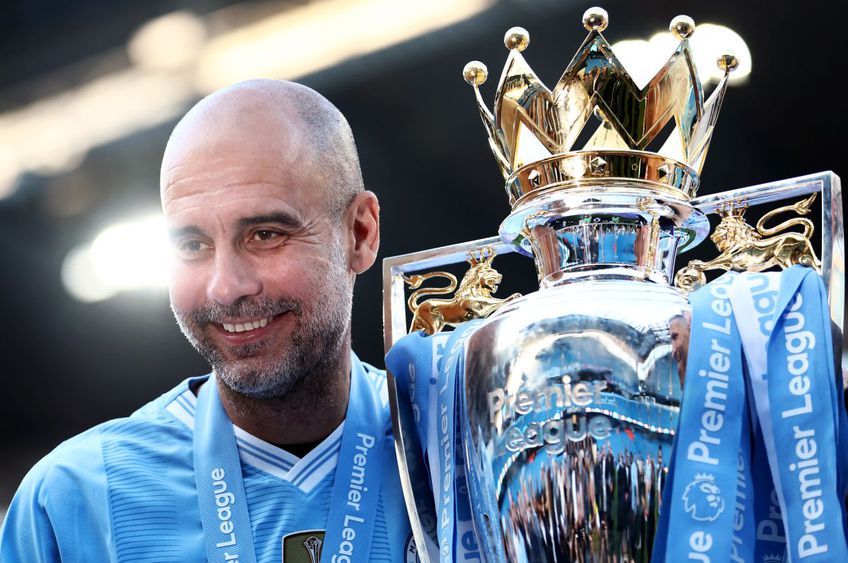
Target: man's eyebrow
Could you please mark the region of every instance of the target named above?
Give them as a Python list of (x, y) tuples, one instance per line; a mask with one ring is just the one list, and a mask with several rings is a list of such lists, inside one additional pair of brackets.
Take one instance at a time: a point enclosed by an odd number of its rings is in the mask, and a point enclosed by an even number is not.
[(173, 229), (169, 229), (168, 234), (170, 239), (177, 239), (188, 236), (201, 236), (205, 233), (198, 227), (192, 225)]
[[(237, 224), (239, 229), (243, 229), (251, 226), (263, 224), (273, 224), (293, 229), (303, 228), (304, 224), (301, 220), (294, 215), (289, 213), (280, 211), (271, 213), (247, 217), (239, 219)], [(188, 236), (204, 236), (202, 229), (193, 225), (169, 229), (168, 234), (171, 239), (177, 239)]]
[(289, 213), (280, 211), (272, 213), (242, 218), (238, 222), (239, 229), (243, 229), (247, 227), (262, 224), (273, 224), (294, 229), (303, 227), (303, 222), (297, 217)]

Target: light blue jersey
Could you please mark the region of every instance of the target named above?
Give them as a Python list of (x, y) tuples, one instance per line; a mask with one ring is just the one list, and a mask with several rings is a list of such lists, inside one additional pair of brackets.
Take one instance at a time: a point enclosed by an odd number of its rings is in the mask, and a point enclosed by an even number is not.
[[(60, 445), (29, 472), (18, 490), (7, 513), (0, 539), (0, 560), (4, 563), (51, 561), (109, 561), (206, 562), (193, 462), (193, 429), (197, 400), (192, 390), (206, 377), (190, 379), (127, 418), (106, 422)], [(312, 536), (322, 540), (327, 525), (344, 423), (302, 459), (235, 427), (235, 431), (257, 562), (311, 562), (308, 544)], [(414, 548), (401, 492), (389, 423), (387, 419), (380, 492), (369, 560), (375, 562), (415, 561)], [(385, 375), (373, 368), (367, 370), (368, 380), (385, 396)]]

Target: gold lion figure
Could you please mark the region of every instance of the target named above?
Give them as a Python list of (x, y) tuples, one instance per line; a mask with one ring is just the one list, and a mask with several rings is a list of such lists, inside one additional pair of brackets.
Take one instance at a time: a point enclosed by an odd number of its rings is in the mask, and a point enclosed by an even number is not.
[[(521, 293), (516, 293), (506, 298), (497, 298), (492, 295), (502, 280), (502, 275), (493, 268), (491, 264), (496, 254), (492, 248), (487, 247), (480, 250), (479, 259), (470, 252), (468, 261), (471, 267), (465, 274), (458, 287), (456, 277), (450, 273), (441, 271), (417, 275), (405, 276), (404, 280), (414, 290), (408, 300), (408, 306), (413, 315), (410, 331), (423, 330), (429, 335), (439, 332), (446, 326), (455, 327), (465, 321), (486, 317), (505, 304), (520, 297)], [(436, 277), (446, 278), (449, 283), (444, 287), (418, 289), (423, 282)], [(423, 295), (444, 295), (449, 294), (455, 290), (457, 291), (451, 299), (430, 299), (418, 304), (418, 299)]]
[[(722, 254), (707, 262), (693, 260), (675, 275), (675, 284), (683, 291), (690, 292), (706, 284), (705, 271), (718, 269), (725, 270), (759, 272), (775, 266), (787, 268), (797, 263), (820, 270), (821, 264), (810, 242), (810, 238), (814, 230), (814, 224), (810, 219), (799, 217), (790, 218), (771, 228), (764, 227), (766, 222), (780, 213), (792, 211), (800, 215), (807, 215), (817, 195), (813, 193), (810, 197), (791, 205), (778, 208), (767, 213), (757, 222), (756, 229), (747, 224), (743, 217), (747, 207), (734, 207), (732, 203), (717, 210), (722, 219), (710, 238)], [(803, 227), (803, 232), (782, 232), (799, 225)]]

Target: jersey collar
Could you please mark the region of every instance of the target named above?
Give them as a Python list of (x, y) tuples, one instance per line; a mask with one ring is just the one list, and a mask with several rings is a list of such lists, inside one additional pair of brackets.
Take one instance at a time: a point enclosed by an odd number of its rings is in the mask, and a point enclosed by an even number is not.
[[(241, 461), (275, 477), (289, 482), (304, 492), (309, 493), (328, 475), (335, 470), (342, 438), (344, 421), (334, 431), (317, 446), (302, 458), (252, 435), (234, 424), (234, 431)], [(186, 426), (193, 431), (197, 399), (187, 383), (183, 391), (166, 404), (165, 410)]]

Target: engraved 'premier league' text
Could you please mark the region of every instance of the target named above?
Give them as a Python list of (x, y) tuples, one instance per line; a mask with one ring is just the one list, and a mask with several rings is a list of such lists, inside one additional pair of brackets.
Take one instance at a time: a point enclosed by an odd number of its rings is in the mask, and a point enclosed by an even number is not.
[(608, 386), (605, 381), (578, 382), (572, 383), (571, 376), (565, 374), (558, 380), (551, 380), (545, 385), (532, 389), (521, 387), (512, 395), (508, 395), (504, 389), (496, 388), (487, 394), (490, 423), (495, 424), (500, 419), (506, 422), (535, 413), (560, 412), (568, 409), (574, 416), (560, 416), (540, 422), (532, 421), (524, 425), (511, 425), (506, 428), (498, 448), (498, 453), (523, 451), (528, 448), (542, 446), (551, 454), (559, 454), (565, 451), (567, 440), (578, 442), (590, 435), (597, 439), (607, 439), (612, 431), (608, 416), (601, 415), (576, 414), (578, 408), (601, 403), (601, 392)]

